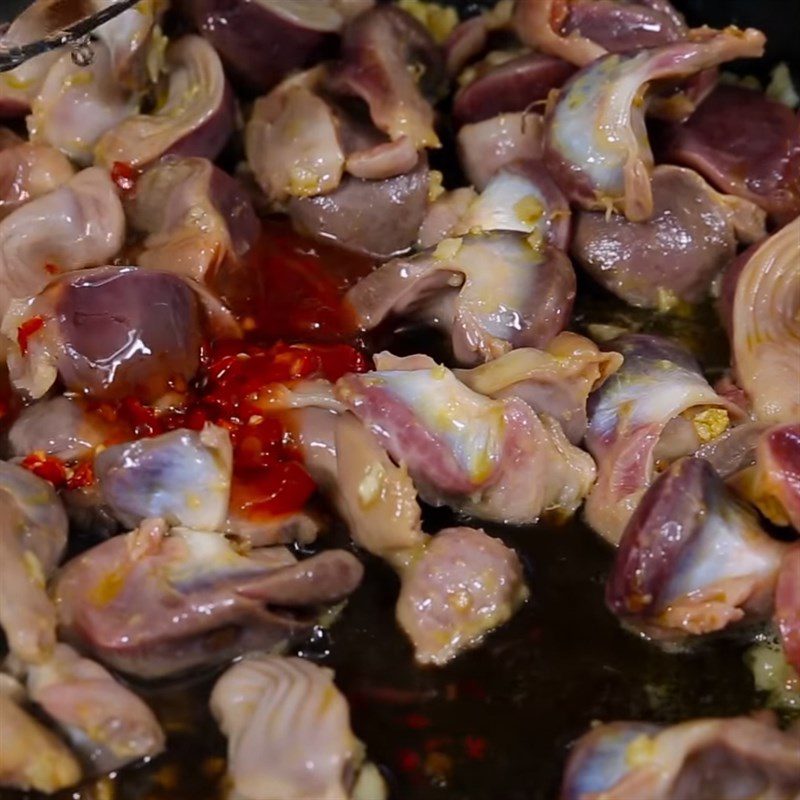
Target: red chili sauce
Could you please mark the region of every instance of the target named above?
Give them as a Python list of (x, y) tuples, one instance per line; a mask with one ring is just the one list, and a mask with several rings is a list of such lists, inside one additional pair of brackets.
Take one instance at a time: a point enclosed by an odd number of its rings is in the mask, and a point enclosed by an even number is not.
[[(228, 273), (217, 276), (216, 290), (240, 321), (245, 332), (244, 340), (208, 342), (199, 374), (191, 387), (176, 387), (183, 399), (167, 411), (160, 411), (131, 396), (116, 403), (89, 403), (89, 407), (113, 432), (106, 444), (157, 435), (181, 427), (200, 430), (208, 421), (228, 429), (234, 456), (231, 511), (255, 521), (301, 510), (316, 489), (292, 444), (279, 413), (267, 413), (254, 401), (261, 390), (274, 384), (289, 384), (302, 378), (323, 378), (334, 381), (346, 373), (368, 370), (366, 355), (350, 343), (356, 332), (352, 315), (343, 298), (347, 288), (373, 267), (369, 261), (328, 245), (319, 245), (293, 232), (286, 222), (265, 221), (261, 236), (244, 261)], [(24, 460), (22, 465), (60, 487), (74, 488), (92, 481), (89, 465), (65, 465), (57, 459), (37, 452)]]

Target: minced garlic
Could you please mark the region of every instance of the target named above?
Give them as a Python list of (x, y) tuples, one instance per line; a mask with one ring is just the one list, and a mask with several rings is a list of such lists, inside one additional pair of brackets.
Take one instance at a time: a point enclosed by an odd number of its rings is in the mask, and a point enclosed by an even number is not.
[(730, 418), (727, 410), (719, 408), (709, 408), (694, 415), (692, 422), (694, 428), (701, 442), (706, 443), (716, 438), (724, 432), (730, 426)]
[(526, 226), (533, 226), (542, 218), (544, 211), (543, 206), (535, 196), (531, 195), (526, 195), (514, 204), (513, 209), (519, 221)]
[(436, 247), (433, 253), (433, 257), (437, 260), (448, 260), (454, 258), (460, 250), (463, 243), (463, 238), (445, 238)]
[(768, 703), (771, 707), (800, 710), (800, 677), (791, 665), (787, 663), (780, 643), (772, 638), (755, 644), (745, 653), (744, 660), (753, 673), (754, 682), (757, 690), (768, 693)]
[(653, 758), (655, 747), (654, 739), (644, 734), (635, 738), (628, 746), (625, 753), (625, 761), (628, 766), (632, 768), (636, 768), (648, 764)]
[(359, 483), (357, 488), (359, 503), (363, 508), (368, 508), (376, 503), (381, 495), (386, 475), (386, 472), (383, 466), (377, 463), (374, 463), (369, 465), (363, 477)]
[(419, 0), (399, 0), (397, 5), (424, 25), (436, 42), (440, 44), (446, 40), (459, 21), (458, 15), (455, 9), (442, 6), (436, 3)]
[(437, 170), (431, 170), (429, 173), (428, 198), (428, 202), (433, 202), (436, 200), (446, 191), (443, 185), (443, 174)]

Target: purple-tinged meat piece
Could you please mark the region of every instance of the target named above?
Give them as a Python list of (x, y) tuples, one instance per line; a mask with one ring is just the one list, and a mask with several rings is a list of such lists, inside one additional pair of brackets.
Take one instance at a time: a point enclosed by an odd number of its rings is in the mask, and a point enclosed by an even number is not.
[(100, 415), (90, 415), (79, 398), (57, 397), (43, 399), (24, 408), (14, 421), (7, 433), (10, 455), (15, 458), (21, 458), (38, 451), (54, 456), (66, 462), (87, 457), (111, 437), (114, 431), (114, 424), (105, 422)]
[(582, 441), (587, 427), (586, 405), (590, 393), (599, 388), (622, 364), (622, 356), (616, 352), (602, 351), (590, 340), (570, 332), (561, 332), (542, 350), (530, 348), (518, 348), (494, 360), (470, 369), (454, 370), (454, 374), (468, 387), (481, 394), (494, 398), (520, 397), (539, 414), (546, 414), (559, 422), (570, 442), (577, 445)]
[[(720, 477), (726, 480), (737, 473), (750, 467), (755, 463), (756, 457), (755, 451), (761, 434), (770, 426), (752, 421), (744, 421), (729, 429), (719, 436), (705, 444), (696, 451), (695, 455), (708, 461)], [(714, 387), (719, 393), (723, 394), (719, 384)]]
[(495, 358), (517, 346), (543, 347), (563, 329), (568, 321), (575, 293), (575, 275), (567, 256), (554, 248), (533, 246), (521, 232), (498, 231), (444, 240), (435, 248), (407, 257), (392, 260), (364, 278), (349, 291), (347, 297), (363, 330), (372, 329), (391, 316), (411, 316), (439, 326), (449, 333), (456, 361), (466, 366)]
[(59, 151), (49, 146), (34, 144), (22, 140), (14, 141), (3, 142), (0, 152), (0, 220), (29, 201), (46, 194), (60, 187), (73, 177), (75, 170), (69, 160)]
[(589, 733), (583, 735), (574, 745), (565, 771), (560, 800), (596, 800), (602, 792), (618, 783), (630, 769), (628, 755), (629, 749), (634, 742), (647, 741), (661, 730), (660, 726), (643, 722), (613, 722), (596, 727)]
[(125, 225), (124, 213), (114, 184), (106, 172), (98, 167), (81, 171), (57, 189), (25, 204), (0, 222), (0, 319), (4, 315), (13, 299), (27, 297), (41, 291), (55, 274), (109, 262), (118, 253), (124, 241)]
[(771, 719), (737, 717), (693, 720), (667, 727), (637, 722), (615, 722), (595, 727), (576, 742), (567, 763), (559, 800), (681, 800), (707, 798), (715, 800), (739, 800), (746, 797), (768, 797), (774, 800), (794, 800), (800, 788), (800, 774), (797, 769), (797, 737), (790, 732), (780, 730)]
[(538, 160), (543, 154), (544, 146), (543, 117), (535, 113), (511, 113), (462, 127), (457, 136), (459, 159), (465, 175), (478, 191), (483, 190), (493, 175), (506, 166), (519, 160)]
[(545, 148), (547, 164), (570, 200), (588, 209), (618, 210), (631, 220), (640, 222), (649, 219), (653, 211), (651, 176), (654, 164), (645, 126), (646, 101), (644, 94), (652, 80), (684, 78), (734, 58), (761, 56), (766, 38), (760, 31), (730, 28), (718, 33), (708, 31), (693, 41), (682, 42), (629, 54), (609, 54), (582, 69), (567, 82), (546, 118)]
[(93, 774), (104, 775), (131, 763), (157, 756), (165, 747), (165, 735), (152, 711), (136, 694), (116, 680), (105, 668), (87, 658), (83, 658), (68, 645), (58, 644), (50, 661), (27, 669), (27, 686), (30, 697), (62, 730), (74, 748), (90, 766)]
[(524, 401), (516, 397), (495, 400), (476, 393), (457, 380), (452, 372), (424, 357), (397, 358), (385, 353), (376, 357), (376, 372), (346, 376), (337, 383), (337, 393), (353, 413), (373, 432), (395, 462), (405, 464), (421, 497), (431, 504), (449, 506), (482, 519), (520, 524), (535, 521), (544, 511), (552, 510), (568, 516), (576, 509), (594, 481), (595, 469), (590, 457), (570, 444), (557, 422), (545, 416), (540, 419)]
[(739, 411), (734, 405), (716, 393), (703, 376), (694, 358), (680, 346), (661, 337), (639, 334), (627, 334), (611, 341), (605, 346), (623, 355), (623, 365), (588, 400), (589, 423), (586, 439), (587, 448), (597, 461), (599, 477), (586, 502), (586, 519), (590, 526), (612, 544), (618, 543), (628, 521), (657, 472), (676, 459), (693, 453), (702, 445), (722, 434)]
[(16, 697), (4, 688), (0, 690), (0, 787), (51, 794), (76, 784), (82, 779), (82, 767), (66, 745), (23, 707), (23, 697)]
[(515, 552), (481, 530), (461, 527), (441, 530), (431, 539), (422, 553), (415, 554), (401, 572), (402, 584), (396, 612), (398, 622), (414, 643), (416, 659), (421, 664), (444, 665), (463, 650), (477, 646), (489, 631), (507, 622), (528, 597), (528, 590), (523, 577), (522, 566)]
[(412, 142), (406, 135), (394, 141), (387, 141), (381, 140), (364, 148), (348, 153), (345, 165), (346, 171), (354, 177), (369, 180), (379, 180), (404, 174), (411, 171), (417, 164), (420, 158), (419, 154)]
[(564, 20), (561, 11), (556, 5), (556, 0), (520, 0), (515, 5), (513, 24), (515, 32), (523, 43), (541, 52), (561, 58), (570, 63), (583, 68), (607, 53), (602, 45), (582, 35), (577, 31), (573, 31), (567, 36), (563, 36), (559, 29)]
[(717, 193), (696, 173), (687, 169), (662, 165), (655, 168), (652, 176), (653, 216), (645, 222), (631, 222), (621, 215), (581, 210), (575, 216), (571, 256), (601, 285), (632, 305), (651, 308), (666, 308), (677, 302), (698, 303), (707, 296), (712, 280), (735, 256), (738, 241), (750, 244), (766, 236), (764, 211), (751, 202)]
[(559, 88), (575, 71), (574, 66), (559, 58), (538, 53), (525, 53), (488, 69), (458, 91), (453, 99), (453, 115), (459, 125), (479, 122), (503, 114), (526, 111), (535, 104), (546, 100), (551, 90)]
[(780, 564), (787, 545), (776, 541), (763, 531), (755, 514), (735, 497), (706, 460), (690, 457), (674, 462), (647, 490), (626, 526), (607, 585), (606, 603), (625, 625), (665, 644), (679, 642), (687, 636), (709, 634), (740, 622), (754, 622), (768, 620), (772, 610), (775, 586)]
[(521, 565), (514, 551), (479, 530), (455, 527), (431, 537), (423, 533), (416, 489), (406, 466), (393, 464), (377, 437), (351, 414), (334, 415), (319, 408), (305, 408), (292, 414), (293, 435), (313, 476), (343, 518), (355, 544), (389, 563), (401, 579), (401, 590), (396, 611), (397, 620), (410, 639), (418, 662), (442, 665), (481, 641), (490, 631), (507, 621), (528, 596)]
[(396, 6), (382, 5), (355, 18), (344, 30), (342, 44), (342, 61), (333, 67), (327, 84), (335, 92), (359, 97), (367, 103), (373, 123), (393, 140), (406, 136), (418, 150), (427, 147), (438, 147), (440, 143), (434, 128), (434, 114), (428, 98), (437, 100), (445, 79), (443, 54), (423, 25)]
[(693, 168), (722, 191), (748, 199), (762, 207), (777, 224), (786, 224), (800, 213), (800, 119), (790, 108), (765, 96), (762, 92), (738, 86), (721, 85), (716, 88), (687, 121), (662, 131), (659, 152), (662, 159)]
[(312, 197), (294, 197), (289, 201), (288, 211), (293, 224), (300, 232), (319, 240), (334, 243), (347, 249), (379, 259), (385, 259), (408, 251), (415, 242), (428, 205), (429, 173), (426, 159), (420, 157), (416, 166), (410, 172), (383, 180), (363, 180), (349, 175), (344, 177), (338, 188), (329, 194)]
[(230, 668), (216, 683), (210, 699), (211, 711), (228, 740), (228, 779), (238, 800), (260, 800), (265, 797), (285, 800), (348, 800), (355, 797), (384, 800), (387, 790), (377, 769), (365, 760), (366, 749), (352, 732), (347, 701), (334, 684), (332, 670), (298, 658), (273, 655), (250, 656)]
[(483, 10), (480, 14), (461, 21), (452, 29), (443, 44), (447, 74), (453, 77), (458, 76), (466, 66), (487, 50), (489, 43), (489, 38), (493, 33), (510, 31), (512, 19), (513, 3), (500, 2)]
[(96, 456), (94, 464), (99, 490), (105, 503), (117, 519), (130, 529), (148, 518), (163, 518), (170, 524), (205, 530), (219, 530), (227, 518), (232, 470), (232, 452), (228, 431), (208, 423), (201, 432), (179, 429), (157, 436), (108, 447)]
[(744, 252), (726, 270), (722, 284), (719, 309), (730, 339), (736, 384), (744, 390), (751, 404), (754, 416), (758, 421), (772, 424), (796, 422), (800, 417), (800, 393), (796, 390), (800, 382), (800, 247), (800, 217), (766, 239)]
[(784, 556), (777, 582), (775, 597), (775, 622), (778, 628), (785, 656), (789, 664), (800, 673), (800, 545), (794, 544)]
[(454, 77), (460, 74), (467, 65), (485, 51), (488, 43), (489, 29), (484, 19), (484, 15), (479, 15), (462, 21), (451, 31), (443, 45), (446, 69), (449, 76)]
[(658, 3), (632, 3), (615, 0), (580, 0), (569, 3), (569, 10), (561, 30), (567, 37), (574, 32), (582, 37), (598, 44), (608, 53), (624, 52), (660, 46), (685, 39), (688, 32), (685, 24), (674, 9), (662, 7), (671, 5), (665, 0)]
[[(535, 160), (514, 161), (495, 173), (478, 195), (463, 189), (446, 194), (431, 205), (420, 233), (420, 241), (425, 236), (429, 247), (445, 238), (491, 231), (519, 231), (527, 234), (532, 245), (538, 241), (564, 251), (569, 244), (571, 214), (568, 202), (549, 174), (542, 161)], [(441, 206), (447, 207), (448, 211), (441, 214)], [(459, 213), (448, 213), (457, 208)]]
[(67, 518), (60, 501), (50, 484), (21, 467), (0, 461), (0, 625), (4, 630), (10, 653), (26, 663), (40, 663), (50, 656), (56, 643), (56, 612), (44, 586), (63, 556), (67, 542)]
[(353, 555), (341, 550), (326, 551), (298, 563), (286, 548), (255, 549), (242, 556), (222, 534), (175, 528), (169, 534), (161, 520), (149, 520), (133, 533), (114, 537), (66, 563), (53, 584), (62, 634), (111, 667), (144, 679), (167, 677), (196, 668), (214, 666), (252, 650), (271, 651), (303, 636), (317, 622), (319, 608), (343, 600), (358, 587), (364, 569)]
[(145, 167), (167, 154), (188, 157), (196, 156), (214, 159), (220, 153), (234, 129), (235, 100), (225, 78), (220, 60), (213, 48), (201, 37), (188, 35), (170, 43), (164, 56), (168, 75), (168, 88), (165, 102), (150, 114), (140, 114), (130, 117), (104, 134), (97, 143), (94, 154), (97, 163), (110, 167), (117, 161), (134, 167)]
[(792, 525), (796, 531), (800, 533), (800, 422), (772, 427), (762, 433), (754, 449), (754, 464), (735, 475), (730, 481), (736, 490), (759, 508), (762, 513), (776, 525)]
[(236, 265), (254, 243), (260, 232), (260, 223), (247, 195), (234, 178), (202, 158), (166, 159), (152, 167), (137, 180), (135, 195), (126, 202), (127, 217), (132, 227), (146, 236), (136, 262), (143, 267), (173, 272), (201, 283), (208, 281), (223, 265)]
[(238, 326), (220, 303), (195, 283), (174, 274), (141, 268), (108, 266), (64, 276), (53, 282), (39, 295), (14, 305), (2, 321), (7, 343), (9, 372), (14, 385), (36, 399), (42, 396), (59, 376), (69, 390), (96, 398), (114, 399), (132, 395), (151, 402), (173, 388), (176, 382), (186, 384), (197, 372), (204, 335), (238, 336)]
[(79, 165), (87, 166), (93, 163), (95, 145), (102, 136), (138, 111), (139, 99), (122, 88), (113, 76), (111, 55), (107, 46), (102, 41), (93, 45), (94, 58), (89, 66), (79, 66), (74, 63), (71, 51), (64, 52), (50, 69), (32, 107), (32, 112), (26, 119), (31, 142), (50, 145), (58, 149)]
[(185, 4), (188, 14), (201, 34), (212, 44), (233, 76), (240, 82), (257, 91), (268, 91), (290, 73), (314, 63), (331, 49), (345, 20), (330, 0), (193, 0)]
[(569, 242), (571, 227), (571, 216), (569, 203), (549, 173), (543, 161), (537, 160), (519, 160), (506, 165), (494, 175), (482, 190), (476, 202), (472, 204), (466, 219), (470, 233), (477, 229), (486, 231), (497, 230), (518, 230), (529, 235), (529, 243), (539, 241), (558, 250), (566, 250)]
[(626, 52), (655, 47), (690, 38), (690, 33), (682, 16), (668, 0), (641, 0), (635, 3), (624, 0), (569, 0), (565, 3), (554, 0), (520, 0), (515, 4), (514, 29), (523, 42), (537, 50), (563, 59), (579, 67), (584, 67), (608, 53)]

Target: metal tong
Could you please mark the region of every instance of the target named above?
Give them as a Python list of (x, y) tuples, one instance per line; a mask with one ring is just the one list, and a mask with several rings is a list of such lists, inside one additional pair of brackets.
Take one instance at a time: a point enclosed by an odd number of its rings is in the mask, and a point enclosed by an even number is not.
[(46, 36), (39, 40), (20, 45), (8, 44), (0, 36), (0, 72), (8, 71), (33, 58), (56, 49), (67, 46), (76, 47), (73, 57), (77, 64), (87, 64), (91, 62), (91, 53), (88, 42), (89, 33), (137, 4), (141, 0), (118, 0), (107, 7), (85, 17)]

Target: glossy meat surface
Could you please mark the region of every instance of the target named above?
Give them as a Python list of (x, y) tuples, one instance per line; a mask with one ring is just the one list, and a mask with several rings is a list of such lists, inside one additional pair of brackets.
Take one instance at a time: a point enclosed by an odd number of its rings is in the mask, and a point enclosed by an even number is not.
[(748, 249), (729, 266), (725, 274), (720, 301), (720, 311), (729, 333), (734, 366), (738, 383), (748, 396), (754, 415), (759, 421), (771, 423), (794, 422), (800, 418), (800, 398), (795, 389), (800, 378), (800, 254), (796, 245), (800, 234), (800, 216), (764, 241)]
[(142, 759), (157, 756), (165, 748), (165, 735), (152, 711), (132, 690), (125, 687), (100, 665), (81, 656), (67, 645), (58, 644), (49, 662), (29, 668), (27, 678), (27, 686), (31, 700), (56, 722), (73, 746), (95, 774), (105, 774)]
[(763, 53), (764, 37), (760, 31), (732, 29), (707, 35), (695, 42), (682, 42), (624, 55), (607, 55), (578, 72), (564, 87), (546, 121), (546, 153), (558, 181), (571, 200), (588, 209), (611, 209), (623, 213), (630, 221), (639, 222), (649, 219), (653, 211), (651, 176), (654, 164), (644, 120), (645, 103), (644, 95), (650, 80), (687, 77), (702, 70), (739, 57), (757, 57)]
[(561, 795), (562, 800), (630, 800), (646, 796), (655, 800), (681, 800), (688, 797), (706, 800), (734, 800), (749, 796), (759, 796), (783, 800), (791, 800), (800, 787), (800, 779), (796, 767), (798, 741), (796, 736), (780, 730), (768, 721), (740, 717), (728, 719), (702, 719), (663, 728), (631, 722), (618, 722), (599, 726), (579, 740), (568, 764)]
[(689, 166), (702, 174), (722, 191), (748, 199), (763, 207), (780, 225), (790, 221), (800, 213), (800, 122), (790, 108), (749, 88), (722, 85), (718, 87), (686, 122), (667, 128), (662, 146), (667, 160)]
[(0, 692), (0, 786), (24, 790), (31, 790), (52, 793), (78, 783), (82, 774), (81, 767), (64, 743), (5, 693)]
[(598, 479), (588, 498), (585, 513), (588, 524), (610, 542), (618, 543), (627, 522), (654, 477), (657, 463), (665, 465), (678, 457), (691, 454), (703, 444), (713, 440), (727, 429), (736, 410), (729, 402), (715, 392), (703, 376), (697, 363), (687, 351), (670, 341), (656, 336), (628, 334), (609, 343), (609, 347), (621, 353), (624, 360), (622, 366), (590, 399), (586, 445), (598, 463)]
[(20, 207), (0, 222), (0, 314), (5, 314), (12, 300), (27, 297), (42, 290), (54, 274), (106, 263), (117, 254), (123, 243), (125, 223), (122, 207), (112, 182), (103, 170), (93, 167), (77, 174), (60, 187)]
[(7, 462), (0, 462), (0, 556), (0, 621), (11, 653), (25, 662), (38, 663), (48, 658), (56, 642), (56, 611), (46, 591), (46, 584), (64, 554), (67, 542), (67, 519), (60, 501), (49, 483), (18, 466)]
[(472, 364), (498, 357), (513, 347), (543, 346), (562, 330), (570, 312), (575, 292), (575, 276), (569, 260), (557, 249), (533, 246), (522, 233), (496, 231), (488, 234), (475, 234), (443, 240), (434, 248), (407, 258), (394, 259), (364, 278), (348, 294), (348, 299), (354, 309), (360, 326), (365, 329), (374, 328), (391, 315), (416, 316), (443, 328), (450, 336), (455, 357), (461, 364)]
[[(245, 800), (302, 800), (311, 796), (323, 800), (348, 800), (364, 764), (364, 747), (351, 730), (347, 702), (334, 685), (332, 671), (300, 659), (275, 656), (261, 656), (243, 660), (223, 675), (215, 686), (211, 698), (211, 710), (228, 739), (229, 773), (236, 797)], [(377, 784), (372, 787), (376, 800), (384, 796), (382, 781), (377, 777)]]
[(61, 628), (67, 638), (80, 644), (109, 666), (146, 679), (178, 674), (194, 668), (215, 666), (250, 650), (284, 648), (291, 638), (308, 630), (316, 621), (316, 607), (346, 598), (361, 581), (362, 567), (352, 555), (341, 551), (324, 552), (298, 563), (285, 548), (270, 548), (241, 556), (222, 534), (178, 528), (168, 534), (162, 521), (145, 521), (137, 531), (108, 540), (70, 561), (60, 573), (54, 587)]
[(755, 515), (735, 499), (708, 463), (698, 458), (686, 458), (673, 463), (650, 487), (627, 524), (607, 586), (606, 600), (609, 606), (625, 623), (665, 642), (686, 635), (708, 634), (744, 620), (755, 621), (767, 619), (773, 606), (776, 580), (786, 545), (771, 539), (761, 527)]
[[(793, 256), (795, 99), (785, 64), (768, 76), (781, 45), (766, 6), (741, 4), (736, 22), (766, 29), (767, 59), (720, 69), (718, 59), (760, 49), (762, 35), (717, 13), (712, 31), (692, 9), (685, 21), (668, 0), (502, 0), (490, 8), (401, 0), (166, 0), (139, 3), (84, 43), (0, 75), (0, 116), (16, 116), (0, 134), (0, 225), (21, 213), (25, 241), (1, 267), (16, 280), (0, 339), (0, 455), (17, 476), (0, 500), (5, 556), (0, 567), (3, 659), (0, 691), (18, 710), (1, 782), (60, 790), (53, 800), (282, 800), (319, 794), (355, 800), (399, 799), (552, 800), (580, 733), (617, 719), (625, 744), (567, 774), (563, 790), (633, 800), (795, 795), (785, 769), (786, 739), (748, 730), (736, 716), (776, 707), (787, 730), (798, 703), (794, 371), (795, 273)], [(98, 262), (85, 256), (81, 215), (63, 203), (36, 209), (89, 173), (106, 182), (89, 217), (118, 216), (114, 250)], [(112, 0), (37, 0), (8, 33), (17, 42)], [(255, 662), (308, 669), (309, 683), (280, 698)], [(29, 503), (18, 488), (27, 480), (45, 486), (46, 503)], [(222, 674), (232, 689), (209, 713), (209, 694)], [(571, 133), (558, 137), (555, 117), (572, 121)], [(578, 144), (564, 170), (564, 142)], [(46, 536), (41, 521), (62, 517)]]
[[(40, 295), (15, 304), (4, 319), (3, 332), (11, 344), (9, 370), (14, 383), (34, 398), (40, 397), (53, 385), (58, 375), (69, 390), (98, 398), (116, 399), (137, 393), (146, 399), (158, 398), (175, 381), (188, 381), (193, 377), (199, 365), (203, 326), (203, 303), (193, 285), (173, 274), (129, 267), (104, 267), (65, 276), (52, 282)], [(34, 325), (29, 338), (20, 338), (19, 331)]]
[(394, 460), (406, 464), (422, 498), (435, 505), (447, 505), (483, 519), (522, 523), (536, 519), (547, 509), (570, 515), (575, 510), (595, 479), (595, 468), (590, 456), (570, 444), (558, 423), (546, 417), (541, 418), (520, 398), (494, 400), (478, 394), (461, 383), (451, 371), (428, 360), (425, 364), (414, 363), (413, 358), (404, 360), (384, 354), (376, 372), (342, 378), (337, 388), (340, 398), (375, 433)]
[(632, 222), (619, 215), (607, 216), (601, 212), (580, 211), (576, 216), (574, 236), (571, 247), (572, 256), (592, 277), (631, 305), (654, 308), (667, 307), (677, 302), (697, 303), (706, 298), (713, 280), (736, 256), (738, 241), (750, 244), (766, 236), (764, 213), (751, 202), (720, 195), (690, 170), (662, 165), (655, 168), (652, 179), (654, 205), (652, 218), (644, 222)]

